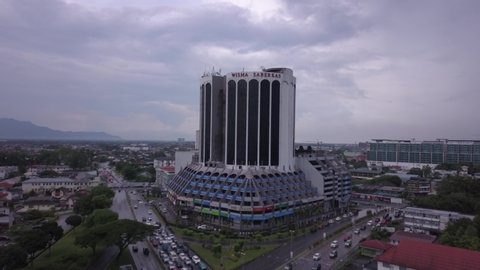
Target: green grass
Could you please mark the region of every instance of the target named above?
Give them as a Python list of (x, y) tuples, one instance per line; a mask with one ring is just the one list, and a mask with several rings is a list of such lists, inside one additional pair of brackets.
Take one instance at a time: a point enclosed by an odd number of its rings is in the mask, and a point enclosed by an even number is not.
[(204, 248), (199, 244), (190, 244), (189, 246), (210, 266), (214, 269), (223, 269), (230, 270), (239, 268), (241, 265), (253, 260), (258, 257), (271, 251), (279, 245), (268, 245), (262, 246), (257, 249), (249, 249), (244, 251), (244, 255), (237, 257), (233, 251), (233, 246), (222, 246), (222, 254), (221, 258), (216, 256), (208, 249)]
[[(91, 249), (84, 249), (74, 245), (75, 235), (84, 229), (81, 225), (63, 237), (51, 247), (51, 252), (47, 250), (35, 259), (32, 266), (30, 265), (24, 268), (28, 270), (45, 270), (58, 269), (81, 270), (87, 267), (93, 257)], [(97, 255), (102, 251), (103, 247), (97, 247)]]
[(117, 259), (114, 260), (107, 269), (108, 270), (118, 270), (121, 265), (128, 265), (128, 264), (132, 265), (134, 269), (136, 269), (134, 261), (130, 253), (130, 251), (128, 248), (123, 251), (121, 256)]

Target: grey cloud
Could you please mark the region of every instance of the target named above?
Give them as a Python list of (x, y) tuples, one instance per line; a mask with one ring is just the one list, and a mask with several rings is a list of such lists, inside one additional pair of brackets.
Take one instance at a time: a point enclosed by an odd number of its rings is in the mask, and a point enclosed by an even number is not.
[[(476, 33), (478, 1), (443, 2), (433, 1), (281, 1), (274, 16), (255, 19), (251, 10), (228, 3), (208, 3), (189, 5), (150, 2), (120, 6), (119, 1), (103, 1), (99, 9), (86, 8), (81, 0), (71, 4), (53, 0), (37, 1), (8, 0), (0, 2), (0, 86), (2, 93), (0, 116), (30, 120), (56, 128), (97, 129), (115, 133), (123, 137), (168, 139), (177, 136), (192, 138), (198, 121), (198, 77), (213, 66), (229, 71), (281, 65), (293, 68), (297, 77), (298, 113), (297, 137), (305, 140), (318, 139), (325, 141), (357, 141), (379, 136), (404, 137), (460, 137), (480, 133), (479, 128), (471, 124), (480, 112), (475, 103), (479, 99), (477, 67), (480, 55), (476, 52), (480, 39)], [(130, 128), (118, 126), (122, 118), (134, 124)], [(160, 106), (144, 106), (149, 102), (157, 101)]]

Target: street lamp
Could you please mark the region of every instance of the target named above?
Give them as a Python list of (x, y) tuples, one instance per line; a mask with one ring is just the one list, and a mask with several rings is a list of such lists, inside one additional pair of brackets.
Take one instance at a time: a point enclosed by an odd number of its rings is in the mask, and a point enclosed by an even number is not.
[(292, 243), (293, 237), (293, 233), (295, 232), (294, 230), (290, 230), (290, 258), (292, 261), (293, 257)]

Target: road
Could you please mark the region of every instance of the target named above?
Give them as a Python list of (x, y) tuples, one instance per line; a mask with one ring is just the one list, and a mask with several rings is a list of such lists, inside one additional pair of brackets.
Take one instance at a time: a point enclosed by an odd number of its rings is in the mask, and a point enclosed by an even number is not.
[[(346, 258), (348, 252), (355, 248), (355, 247), (360, 241), (360, 240), (368, 237), (370, 233), (370, 226), (365, 230), (359, 230), (360, 234), (355, 234), (354, 231), (357, 227), (358, 228), (367, 222), (362, 222), (364, 223), (358, 224), (351, 229), (344, 231), (340, 236), (329, 241), (323, 244), (319, 247), (313, 249), (293, 262), (293, 269), (309, 270), (314, 268), (311, 268), (319, 264), (323, 265), (321, 269), (331, 269), (334, 263), (338, 261)], [(333, 240), (338, 240), (338, 246), (336, 249), (338, 253), (338, 258), (329, 258), (329, 254), (333, 249), (329, 246)], [(352, 242), (352, 247), (345, 247), (344, 240), (349, 236), (351, 236)], [(313, 255), (316, 253), (320, 253), (321, 260), (317, 261), (313, 261)]]
[[(336, 231), (340, 228), (348, 224), (352, 224), (351, 218), (345, 218), (340, 221), (335, 223), (312, 234), (296, 238), (283, 244), (273, 251), (268, 254), (262, 256), (249, 263), (245, 264), (245, 269), (278, 269), (289, 263), (290, 261), (291, 252), (293, 252), (293, 256), (296, 261), (296, 256), (310, 249), (314, 243), (323, 239), (324, 235), (328, 238)], [(364, 217), (369, 209), (363, 209), (356, 218)], [(322, 254), (323, 258), (327, 256), (327, 254)], [(326, 245), (330, 243), (330, 242), (323, 244)], [(343, 244), (343, 241), (338, 244)]]
[[(144, 207), (140, 207), (136, 210), (134, 210), (135, 216), (133, 215), (129, 204), (128, 203), (127, 196), (131, 196), (130, 201), (131, 199), (132, 205), (136, 203), (134, 201), (138, 202), (139, 196), (131, 193), (127, 195), (127, 192), (133, 192), (126, 189), (121, 189), (115, 193), (111, 209), (119, 214), (119, 219), (129, 219), (136, 220), (142, 222), (141, 217), (148, 215), (148, 209)], [(151, 249), (145, 240), (128, 246), (128, 251), (125, 250), (124, 252), (130, 252), (138, 270), (142, 269), (147, 270), (154, 270), (163, 269), (160, 263), (154, 254), (155, 250)], [(148, 248), (150, 251), (150, 255), (144, 255), (142, 251), (144, 248)], [(132, 246), (137, 245), (139, 252), (132, 252)], [(121, 179), (117, 178), (116, 177), (114, 185), (115, 184), (121, 183)], [(152, 218), (156, 218), (156, 216), (152, 215)]]

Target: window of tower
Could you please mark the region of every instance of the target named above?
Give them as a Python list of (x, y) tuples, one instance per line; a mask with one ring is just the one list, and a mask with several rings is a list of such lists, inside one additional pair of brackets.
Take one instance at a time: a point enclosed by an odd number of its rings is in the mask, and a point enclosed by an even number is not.
[(271, 165), (275, 166), (279, 166), (279, 129), (280, 107), (280, 84), (278, 80), (272, 82), (271, 112), (271, 153), (270, 151), (271, 157)]
[(209, 161), (210, 160), (210, 156), (211, 126), (211, 84), (207, 82), (206, 86), (205, 105), (205, 157), (205, 161)]
[(236, 154), (237, 152), (236, 163), (238, 165), (246, 165), (246, 139), (247, 117), (247, 82), (244, 80), (240, 80), (238, 83), (237, 106), (237, 137)]
[(258, 150), (258, 123), (259, 119), (258, 115), (259, 93), (259, 84), (258, 80), (253, 79), (249, 81), (248, 92), (248, 159), (247, 161), (248, 165), (257, 165)]
[(200, 105), (200, 115), (201, 113), (200, 120), (200, 140), (201, 144), (200, 151), (200, 162), (204, 162), (204, 146), (205, 148), (204, 141), (204, 131), (205, 133), (204, 124), (204, 107), (205, 109), (204, 103), (205, 101), (204, 96), (205, 92), (204, 89), (204, 85), (202, 84), (200, 88), (200, 100), (201, 98)]
[(235, 154), (235, 124), (236, 102), (236, 85), (235, 81), (231, 80), (228, 82), (227, 103), (227, 125), (226, 130), (227, 128), (226, 159), (226, 164), (234, 164)]
[(259, 140), (260, 146), (260, 159), (259, 161), (260, 165), (269, 165), (269, 155), (270, 133), (270, 82), (267, 80), (262, 80), (260, 87), (260, 142)]

